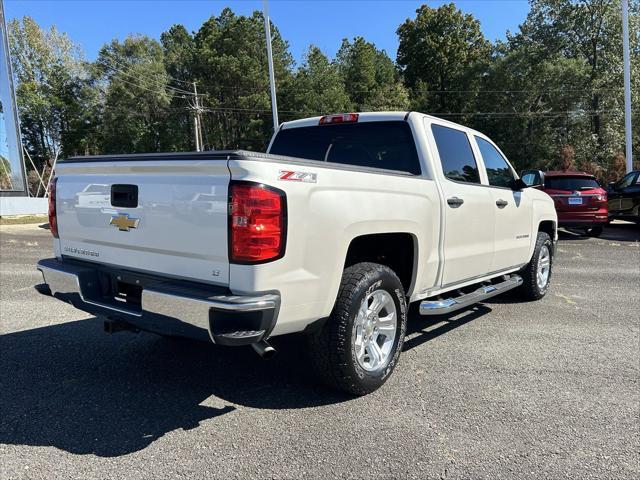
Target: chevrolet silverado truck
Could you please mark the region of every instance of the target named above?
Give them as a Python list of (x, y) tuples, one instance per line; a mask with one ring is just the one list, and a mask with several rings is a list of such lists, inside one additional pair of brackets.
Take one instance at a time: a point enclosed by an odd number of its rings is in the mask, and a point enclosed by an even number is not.
[[(50, 195), (49, 215), (55, 256), (37, 263), (45, 281), (38, 289), (105, 320), (106, 330), (136, 329), (171, 336), (184, 336), (228, 346), (250, 345), (265, 358), (275, 353), (268, 338), (299, 331), (308, 345), (311, 366), (326, 383), (355, 395), (367, 394), (383, 384), (397, 365), (405, 336), (409, 303), (423, 316), (446, 314), (515, 288), (526, 299), (540, 299), (548, 291), (558, 224), (553, 202), (546, 193), (529, 187), (521, 180), (498, 147), (485, 135), (460, 125), (416, 112), (380, 112), (330, 115), (283, 123), (274, 135), (266, 153), (243, 151), (114, 155), (69, 158), (58, 163)], [(109, 195), (87, 208), (77, 200), (97, 185)]]

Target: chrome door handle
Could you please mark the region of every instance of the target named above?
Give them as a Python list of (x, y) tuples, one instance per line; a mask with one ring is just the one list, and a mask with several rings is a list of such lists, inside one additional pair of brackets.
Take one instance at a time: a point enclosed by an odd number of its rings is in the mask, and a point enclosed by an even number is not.
[(457, 208), (461, 206), (464, 202), (464, 200), (460, 198), (456, 197), (450, 197), (452, 198), (448, 198), (447, 201), (448, 205), (452, 207), (453, 208)]
[(507, 206), (508, 204), (508, 202), (504, 200), (500, 199), (496, 201), (496, 206), (499, 208), (503, 208)]

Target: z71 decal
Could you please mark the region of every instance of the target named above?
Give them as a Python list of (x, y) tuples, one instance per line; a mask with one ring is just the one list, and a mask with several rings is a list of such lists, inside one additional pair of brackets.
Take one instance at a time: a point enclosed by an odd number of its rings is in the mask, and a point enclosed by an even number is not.
[(279, 173), (278, 179), (282, 181), (290, 181), (312, 183), (317, 183), (317, 174), (315, 173), (300, 171), (294, 171), (280, 170)]

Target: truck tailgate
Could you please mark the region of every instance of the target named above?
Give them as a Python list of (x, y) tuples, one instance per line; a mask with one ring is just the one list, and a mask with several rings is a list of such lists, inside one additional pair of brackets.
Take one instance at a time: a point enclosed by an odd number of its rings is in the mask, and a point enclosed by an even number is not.
[(230, 177), (226, 159), (188, 162), (171, 160), (63, 163), (57, 167), (57, 211), (60, 253), (64, 256), (135, 270), (221, 285), (228, 285), (229, 277), (227, 234), (227, 196)]

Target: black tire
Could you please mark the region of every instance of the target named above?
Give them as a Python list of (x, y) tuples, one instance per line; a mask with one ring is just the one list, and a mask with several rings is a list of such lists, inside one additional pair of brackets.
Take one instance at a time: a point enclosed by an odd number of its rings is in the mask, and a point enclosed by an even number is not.
[[(550, 284), (553, 268), (553, 257), (554, 253), (553, 246), (550, 236), (545, 232), (538, 232), (534, 251), (531, 260), (527, 266), (520, 272), (523, 279), (523, 285), (518, 289), (520, 294), (524, 299), (531, 300), (538, 300), (545, 296)], [(549, 272), (546, 284), (542, 287), (539, 286), (537, 280), (538, 265), (540, 258), (540, 253), (545, 245), (548, 250), (550, 255), (549, 262)]]
[(585, 229), (585, 233), (587, 236), (594, 237), (599, 237), (603, 232), (603, 227), (601, 226), (592, 226), (594, 227), (589, 227)]
[[(373, 263), (359, 263), (344, 270), (337, 300), (331, 314), (322, 329), (307, 336), (311, 363), (317, 375), (329, 386), (357, 396), (365, 395), (374, 391), (384, 384), (394, 370), (401, 352), (406, 332), (407, 318), (407, 307), (404, 289), (397, 275), (388, 267)], [(353, 344), (354, 334), (354, 324), (359, 309), (363, 301), (374, 290), (386, 290), (391, 297), (395, 305), (397, 316), (395, 336), (388, 363), (379, 372), (368, 372), (358, 362)]]

